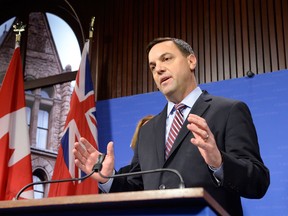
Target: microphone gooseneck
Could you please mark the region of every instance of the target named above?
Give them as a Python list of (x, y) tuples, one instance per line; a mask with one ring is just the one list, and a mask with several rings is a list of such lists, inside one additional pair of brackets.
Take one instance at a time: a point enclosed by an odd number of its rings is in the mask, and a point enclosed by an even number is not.
[(106, 176), (101, 173), (102, 165), (106, 155), (104, 154), (100, 154), (99, 156), (98, 154), (98, 159), (97, 163), (93, 166), (92, 171), (92, 172), (82, 177), (78, 178), (63, 179), (57, 180), (39, 181), (30, 183), (23, 187), (17, 194), (14, 200), (18, 200), (21, 194), (28, 188), (32, 186), (42, 184), (42, 185), (47, 184), (67, 182), (76, 181), (81, 181), (86, 179), (93, 175), (97, 171), (101, 177), (106, 178), (113, 178), (129, 176), (140, 175), (152, 173), (163, 172), (171, 172), (177, 175), (180, 181), (179, 186), (180, 189), (185, 188), (185, 185), (183, 179), (181, 175), (177, 170), (168, 168), (162, 168), (151, 170), (142, 171), (127, 173), (118, 174), (107, 176)]
[(122, 177), (138, 175), (153, 173), (162, 172), (171, 172), (177, 175), (179, 179), (180, 183), (179, 182), (179, 187), (180, 189), (185, 188), (185, 185), (183, 179), (181, 175), (178, 171), (174, 169), (164, 168), (160, 168), (158, 169), (143, 171), (141, 171), (128, 173), (124, 173), (118, 174), (107, 176), (103, 175), (100, 171), (101, 171), (100, 169), (99, 172), (98, 172), (101, 177), (106, 178), (113, 178)]

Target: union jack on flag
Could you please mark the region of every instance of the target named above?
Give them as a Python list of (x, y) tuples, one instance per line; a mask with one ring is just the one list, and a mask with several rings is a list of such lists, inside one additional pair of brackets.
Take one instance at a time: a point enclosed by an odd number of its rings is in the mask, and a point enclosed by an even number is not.
[[(95, 97), (93, 85), (91, 76), (89, 60), (89, 41), (87, 41), (84, 46), (82, 54), (82, 57), (78, 73), (77, 73), (75, 86), (72, 95), (70, 103), (70, 109), (66, 121), (62, 139), (61, 140), (61, 144), (59, 148), (53, 175), (52, 180), (83, 177), (86, 174), (80, 171), (76, 166), (74, 162), (74, 156), (72, 151), (75, 142), (77, 142), (82, 137), (84, 137), (98, 150), (98, 140)], [(89, 178), (82, 182), (75, 182), (55, 183), (50, 185), (49, 197), (70, 195), (93, 194), (98, 193), (98, 185), (96, 181), (90, 178)]]

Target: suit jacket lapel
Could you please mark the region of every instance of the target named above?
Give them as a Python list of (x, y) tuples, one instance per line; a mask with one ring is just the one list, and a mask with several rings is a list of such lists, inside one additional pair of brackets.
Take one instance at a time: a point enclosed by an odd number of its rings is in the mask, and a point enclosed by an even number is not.
[[(195, 114), (199, 116), (202, 116), (210, 106), (210, 103), (207, 103), (212, 99), (206, 91), (203, 91), (203, 92), (199, 97), (193, 106), (190, 111), (191, 114)], [(167, 160), (173, 155), (173, 153), (183, 141), (190, 131), (187, 128), (188, 120), (187, 122), (187, 118), (184, 122), (182, 127), (176, 139), (170, 152), (170, 155)]]
[(158, 119), (155, 125), (157, 126), (153, 129), (157, 132), (156, 137), (155, 143), (157, 147), (157, 152), (159, 160), (159, 164), (162, 166), (164, 164), (165, 160), (165, 133), (166, 127), (167, 109), (167, 104), (160, 114)]

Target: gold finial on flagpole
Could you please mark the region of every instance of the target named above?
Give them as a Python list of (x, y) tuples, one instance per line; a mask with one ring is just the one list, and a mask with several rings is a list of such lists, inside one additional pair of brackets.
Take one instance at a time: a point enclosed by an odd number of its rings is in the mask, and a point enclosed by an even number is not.
[(89, 31), (89, 39), (92, 39), (93, 37), (94, 29), (94, 25), (95, 17), (92, 17), (91, 19)]
[(21, 34), (24, 30), (25, 31), (26, 24), (25, 26), (21, 20), (20, 22), (18, 22), (14, 25), (13, 26), (14, 30), (12, 31), (16, 32), (16, 46), (20, 44), (21, 38)]

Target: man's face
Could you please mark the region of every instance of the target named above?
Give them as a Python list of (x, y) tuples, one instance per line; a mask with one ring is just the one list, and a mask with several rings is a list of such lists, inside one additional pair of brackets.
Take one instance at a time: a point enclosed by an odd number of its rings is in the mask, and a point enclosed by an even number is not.
[(181, 102), (195, 87), (194, 70), (196, 66), (196, 59), (194, 55), (190, 55), (187, 57), (184, 56), (177, 47), (172, 41), (166, 41), (160, 43), (153, 46), (150, 51), (148, 57), (149, 62), (149, 66), (158, 89), (165, 95), (167, 99), (175, 103)]

